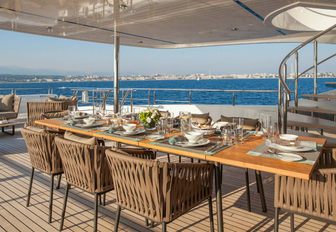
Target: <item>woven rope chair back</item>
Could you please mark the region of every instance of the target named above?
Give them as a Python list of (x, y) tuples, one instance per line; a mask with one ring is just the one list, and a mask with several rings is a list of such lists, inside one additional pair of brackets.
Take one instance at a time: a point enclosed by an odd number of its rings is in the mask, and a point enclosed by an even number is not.
[(42, 132), (36, 132), (28, 130), (23, 128), (21, 131), (23, 137), (25, 141), (30, 158), (32, 167), (33, 167), (43, 172), (50, 174), (56, 174), (64, 172), (62, 168), (62, 163), (57, 149), (54, 141), (55, 135), (50, 133)]
[(213, 175), (213, 166), (209, 164), (175, 163), (169, 163), (168, 167), (170, 179), (169, 180), (171, 189), (167, 195), (166, 200), (166, 212), (165, 216), (167, 221), (171, 221), (176, 218), (180, 216), (191, 209), (210, 197), (212, 193)]
[(107, 150), (106, 153), (108, 162), (110, 166), (117, 197), (117, 202), (121, 207), (126, 208), (156, 222), (161, 222), (163, 219), (163, 187), (166, 183), (166, 178), (164, 181), (164, 169), (167, 169), (167, 164), (160, 165), (159, 162), (151, 160), (146, 160), (129, 156), (124, 154), (121, 154), (115, 151)]
[(304, 213), (304, 214), (322, 218), (336, 222), (336, 158), (336, 151), (334, 148), (332, 155), (328, 153), (323, 154), (320, 159), (315, 171), (312, 175), (310, 180), (304, 180), (297, 178), (275, 175), (275, 192), (274, 201), (275, 207), (286, 209), (295, 212)]
[(40, 120), (44, 118), (42, 113), (53, 111), (60, 111), (67, 110), (69, 105), (69, 102), (63, 101), (59, 102), (27, 102), (27, 121), (26, 125), (33, 126), (39, 126), (34, 123), (35, 120)]
[(117, 198), (117, 203), (121, 206), (139, 214), (151, 220), (158, 222), (164, 221), (169, 222), (188, 211), (206, 199), (211, 196), (212, 186), (212, 173), (213, 167), (208, 164), (196, 164), (166, 163), (150, 160), (145, 160), (128, 156), (115, 151), (107, 150), (106, 152), (108, 161), (110, 165), (115, 187)]
[(57, 147), (59, 151), (63, 166), (65, 177), (67, 182), (84, 190), (91, 193), (99, 193), (108, 191), (113, 189), (113, 184), (111, 174), (106, 159), (105, 152), (106, 148), (98, 146), (92, 146), (79, 143), (63, 139), (64, 138), (57, 137), (55, 140)]

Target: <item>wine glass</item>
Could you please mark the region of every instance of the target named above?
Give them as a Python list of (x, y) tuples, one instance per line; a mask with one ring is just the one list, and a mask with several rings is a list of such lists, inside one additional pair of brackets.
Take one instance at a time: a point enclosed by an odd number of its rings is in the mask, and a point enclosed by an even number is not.
[(69, 106), (68, 107), (68, 112), (72, 120), (73, 119), (74, 119), (76, 111), (76, 107), (77, 106), (71, 105)]

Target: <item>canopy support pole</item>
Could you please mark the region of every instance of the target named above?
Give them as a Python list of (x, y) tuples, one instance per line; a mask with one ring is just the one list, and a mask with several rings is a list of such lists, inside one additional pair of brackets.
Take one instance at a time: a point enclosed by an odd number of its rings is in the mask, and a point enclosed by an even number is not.
[(114, 26), (114, 32), (113, 36), (114, 40), (114, 77), (113, 81), (114, 87), (114, 113), (118, 113), (120, 109), (119, 108), (119, 55), (120, 43), (120, 39), (119, 34), (117, 29), (119, 17), (120, 4), (119, 0), (114, 0), (113, 8)]

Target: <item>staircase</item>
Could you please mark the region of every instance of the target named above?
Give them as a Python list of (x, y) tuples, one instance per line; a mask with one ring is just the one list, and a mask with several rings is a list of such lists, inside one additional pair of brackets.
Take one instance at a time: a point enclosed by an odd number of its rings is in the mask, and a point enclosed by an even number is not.
[[(336, 57), (336, 52), (329, 56), (319, 61), (318, 58), (318, 40), (328, 33), (332, 33), (336, 36), (334, 29), (336, 28), (336, 24), (327, 29), (318, 33), (295, 48), (283, 59), (279, 67), (278, 103), (278, 124), (280, 133), (287, 133), (287, 126), (296, 127), (301, 127), (315, 129), (320, 129), (322, 134), (324, 130), (329, 130), (336, 132), (336, 123), (333, 121), (322, 119), (314, 117), (314, 113), (320, 113), (325, 113), (327, 109), (323, 109), (319, 112), (318, 106), (314, 108), (312, 116), (299, 115), (298, 112), (307, 111), (307, 107), (301, 109), (299, 105), (298, 91), (299, 87), (299, 79), (301, 76), (309, 71), (313, 70), (314, 77), (313, 91), (315, 98), (318, 98), (317, 77), (319, 65), (335, 57)], [(302, 72), (299, 72), (299, 62), (300, 52), (312, 43), (314, 48), (313, 65)], [(294, 90), (290, 89), (287, 82), (288, 76), (288, 68), (289, 64), (292, 59), (294, 60)], [(291, 95), (294, 95), (294, 105), (291, 109), (293, 113), (288, 112), (291, 99)]]

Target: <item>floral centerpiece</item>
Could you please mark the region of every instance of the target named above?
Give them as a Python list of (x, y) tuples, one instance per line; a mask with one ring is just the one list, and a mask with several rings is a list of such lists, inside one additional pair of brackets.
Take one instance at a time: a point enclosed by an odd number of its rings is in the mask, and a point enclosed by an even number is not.
[(139, 113), (139, 118), (140, 122), (144, 125), (145, 128), (154, 128), (159, 120), (161, 116), (160, 112), (155, 108), (150, 108), (150, 107), (145, 110)]

